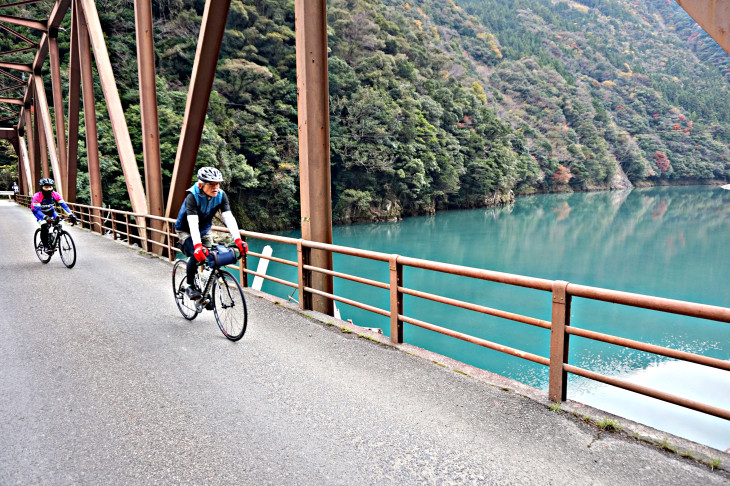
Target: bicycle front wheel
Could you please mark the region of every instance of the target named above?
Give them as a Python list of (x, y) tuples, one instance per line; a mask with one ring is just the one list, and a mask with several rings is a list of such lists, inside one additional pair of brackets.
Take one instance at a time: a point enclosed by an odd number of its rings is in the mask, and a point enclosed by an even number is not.
[(36, 254), (40, 261), (45, 264), (49, 261), (52, 255), (46, 252), (42, 243), (41, 238), (41, 229), (39, 228), (35, 230), (34, 239), (34, 246)]
[(192, 320), (196, 318), (198, 314), (194, 301), (187, 296), (185, 291), (186, 287), (186, 280), (187, 276), (186, 272), (187, 262), (184, 260), (177, 260), (174, 265), (172, 273), (172, 282), (175, 301), (178, 308), (185, 319)]
[(240, 284), (233, 275), (226, 271), (222, 270), (218, 270), (215, 279), (212, 294), (214, 306), (214, 315), (221, 331), (227, 338), (233, 341), (237, 341), (242, 337), (246, 330), (247, 324), (247, 309), (243, 290)]
[(59, 251), (62, 261), (67, 268), (72, 268), (76, 262), (76, 251), (75, 244), (70, 234), (64, 231), (62, 231), (59, 235), (57, 242), (57, 247)]

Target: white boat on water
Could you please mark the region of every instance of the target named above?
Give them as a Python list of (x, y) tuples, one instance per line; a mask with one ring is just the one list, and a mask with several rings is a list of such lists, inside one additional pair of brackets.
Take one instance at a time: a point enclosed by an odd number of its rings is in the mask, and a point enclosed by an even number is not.
[(721, 186), (722, 189), (730, 190), (730, 184), (726, 184), (726, 185)]

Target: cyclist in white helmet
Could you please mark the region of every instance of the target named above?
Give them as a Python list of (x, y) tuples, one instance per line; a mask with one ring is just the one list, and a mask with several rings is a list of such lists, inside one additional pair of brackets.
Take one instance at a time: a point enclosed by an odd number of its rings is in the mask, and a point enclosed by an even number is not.
[(240, 252), (246, 254), (248, 245), (241, 239), (237, 223), (230, 209), (230, 205), (227, 196), (220, 186), (223, 181), (222, 173), (218, 169), (211, 167), (202, 167), (197, 173), (198, 181), (187, 190), (187, 195), (180, 209), (175, 225), (176, 232), (183, 252), (189, 257), (187, 265), (187, 285), (186, 293), (190, 299), (198, 299), (202, 296), (200, 289), (196, 288), (194, 279), (197, 266), (197, 262), (202, 262), (208, 255), (208, 247), (212, 246), (213, 242), (210, 230), (213, 224), (213, 219), (217, 212), (221, 210), (223, 220)]

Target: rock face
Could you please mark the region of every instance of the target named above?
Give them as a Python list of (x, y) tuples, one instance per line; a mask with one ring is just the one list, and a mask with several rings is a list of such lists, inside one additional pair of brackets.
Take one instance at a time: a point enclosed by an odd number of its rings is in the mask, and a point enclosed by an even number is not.
[(364, 209), (351, 205), (344, 210), (341, 219), (336, 222), (346, 224), (372, 222), (394, 222), (402, 219), (402, 208), (397, 200), (386, 199), (374, 204), (370, 204), (368, 208)]
[(610, 182), (610, 189), (619, 189), (617, 190), (625, 189), (629, 189), (634, 187), (633, 185), (619, 164), (617, 162), (616, 167), (616, 172)]
[(496, 190), (494, 193), (485, 195), (484, 200), (484, 206), (486, 207), (499, 206), (508, 204), (513, 203), (515, 199), (515, 195), (512, 190), (508, 190), (505, 194)]

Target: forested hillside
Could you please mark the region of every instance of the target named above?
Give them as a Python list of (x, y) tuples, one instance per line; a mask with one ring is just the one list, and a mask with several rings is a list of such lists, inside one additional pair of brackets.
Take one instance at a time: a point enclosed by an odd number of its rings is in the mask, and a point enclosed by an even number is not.
[[(386, 220), (445, 209), (499, 205), (525, 193), (617, 188), (632, 185), (695, 183), (730, 180), (730, 58), (672, 1), (581, 0), (577, 1), (529, 0), (329, 0), (328, 25), (333, 213), (335, 222)], [(245, 229), (279, 229), (298, 226), (299, 215), (294, 10), (293, 0), (232, 0), (198, 164), (219, 166), (230, 180), (227, 190)], [(200, 0), (154, 0), (161, 143), (166, 186), (174, 163), (204, 2)], [(129, 0), (99, 0), (98, 4), (140, 166), (142, 161), (133, 2)], [(126, 190), (100, 88), (96, 91), (105, 203), (118, 208), (128, 207)], [(79, 178), (80, 199), (88, 198), (88, 182), (83, 175)], [(80, 147), (80, 174), (85, 174), (85, 151)], [(29, 17), (33, 6), (24, 6), (15, 15)], [(68, 58), (68, 43), (61, 48)]]

